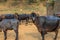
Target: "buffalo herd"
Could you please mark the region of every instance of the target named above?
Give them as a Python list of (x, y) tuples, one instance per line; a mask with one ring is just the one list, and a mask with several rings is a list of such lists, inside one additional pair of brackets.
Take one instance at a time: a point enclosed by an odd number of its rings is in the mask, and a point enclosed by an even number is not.
[(16, 35), (16, 36), (15, 40), (18, 40), (18, 27), (20, 24), (19, 23), (23, 20), (27, 21), (26, 22), (27, 25), (30, 19), (31, 21), (32, 19), (32, 23), (36, 26), (38, 30), (41, 34), (42, 40), (46, 40), (44, 38), (45, 34), (47, 34), (47, 32), (55, 32), (56, 35), (55, 36), (54, 40), (58, 39), (57, 38), (59, 27), (60, 29), (59, 24), (60, 20), (59, 15), (56, 15), (54, 14), (50, 16), (40, 16), (36, 14), (38, 13), (33, 12), (30, 14), (17, 14), (19, 13), (11, 14), (4, 14), (0, 15), (0, 32), (3, 31), (4, 33), (4, 40), (8, 39), (7, 38), (7, 30), (14, 30), (14, 31)]

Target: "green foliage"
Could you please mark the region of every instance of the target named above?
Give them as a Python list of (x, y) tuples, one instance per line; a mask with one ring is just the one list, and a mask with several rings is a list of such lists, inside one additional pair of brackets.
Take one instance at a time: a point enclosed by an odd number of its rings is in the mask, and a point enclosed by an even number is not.
[(37, 3), (37, 0), (28, 0), (28, 4)]
[(53, 0), (48, 0), (50, 5), (50, 6), (54, 7), (55, 1)]
[(0, 2), (6, 2), (8, 0), (0, 0)]
[[(9, 3), (12, 5), (10, 6), (16, 6), (20, 4), (34, 4), (34, 3), (39, 5), (41, 3), (46, 4), (46, 0), (10, 0), (13, 2)], [(48, 0), (51, 5), (54, 5), (54, 0)], [(0, 3), (5, 2), (8, 0), (0, 0)], [(10, 1), (8, 1), (8, 2), (9, 2)]]
[(11, 3), (11, 6), (16, 6), (20, 4), (18, 1), (15, 1)]
[(46, 0), (40, 0), (42, 2)]
[(52, 3), (56, 1), (54, 0), (48, 0), (50, 2), (48, 3)]

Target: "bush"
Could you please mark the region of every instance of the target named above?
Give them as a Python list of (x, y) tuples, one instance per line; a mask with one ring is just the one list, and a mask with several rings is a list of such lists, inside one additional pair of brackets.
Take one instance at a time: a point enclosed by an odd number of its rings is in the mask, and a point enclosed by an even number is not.
[(6, 2), (8, 0), (0, 0), (0, 2)]
[(28, 4), (37, 3), (37, 0), (28, 0)]
[(15, 0), (11, 2), (11, 6), (16, 6), (20, 4), (20, 0)]

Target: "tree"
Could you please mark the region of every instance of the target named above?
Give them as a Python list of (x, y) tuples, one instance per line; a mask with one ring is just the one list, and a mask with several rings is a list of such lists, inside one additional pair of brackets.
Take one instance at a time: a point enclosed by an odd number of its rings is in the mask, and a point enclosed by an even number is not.
[(46, 5), (47, 9), (47, 15), (50, 15), (54, 14), (54, 10), (55, 0), (48, 0), (47, 3), (47, 7)]

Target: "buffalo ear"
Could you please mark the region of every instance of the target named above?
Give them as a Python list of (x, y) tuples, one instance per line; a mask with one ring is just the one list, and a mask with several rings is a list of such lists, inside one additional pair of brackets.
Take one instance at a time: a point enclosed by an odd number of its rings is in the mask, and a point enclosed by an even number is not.
[(19, 13), (14, 13), (17, 15)]
[(38, 12), (34, 12), (38, 17), (40, 13)]
[(18, 16), (16, 15), (14, 15), (14, 18), (18, 19)]
[(37, 16), (40, 16), (38, 15), (40, 14), (36, 13)]
[(14, 16), (17, 20), (18, 18), (18, 13), (15, 13)]

